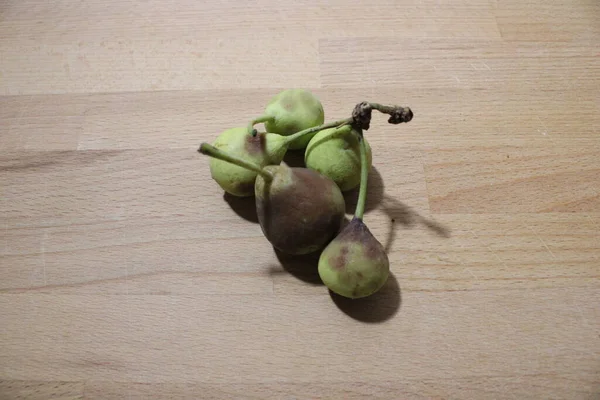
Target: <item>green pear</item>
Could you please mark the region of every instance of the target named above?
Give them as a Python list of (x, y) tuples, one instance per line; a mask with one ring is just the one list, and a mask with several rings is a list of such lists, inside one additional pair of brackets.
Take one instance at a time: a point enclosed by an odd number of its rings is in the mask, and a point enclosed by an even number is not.
[[(302, 89), (286, 89), (272, 97), (265, 107), (264, 114), (256, 118), (250, 122), (249, 133), (253, 130), (253, 126), (258, 123), (263, 122), (267, 132), (288, 136), (300, 131), (323, 124), (325, 116), (322, 104), (318, 98), (309, 91)], [(289, 146), (290, 149), (304, 149), (314, 134), (295, 139)]]
[[(279, 164), (283, 159), (287, 149), (285, 145), (284, 137), (276, 134), (260, 133), (254, 136), (248, 135), (245, 127), (234, 127), (226, 130), (219, 135), (213, 143), (215, 147), (248, 161), (252, 162), (261, 167), (270, 164)], [(218, 183), (223, 190), (233, 195), (241, 197), (254, 195), (254, 182), (258, 173), (249, 169), (215, 158), (210, 158), (209, 165), (212, 178)]]
[[(333, 180), (339, 186), (342, 191), (348, 191), (358, 186), (360, 182), (361, 167), (360, 156), (360, 143), (357, 135), (353, 133), (351, 125), (345, 125), (341, 127), (325, 129), (318, 132), (309, 142), (305, 152), (305, 163), (306, 167), (317, 171)], [(372, 165), (372, 153), (371, 148), (367, 140), (363, 137), (366, 146), (367, 154), (367, 166), (369, 171)]]

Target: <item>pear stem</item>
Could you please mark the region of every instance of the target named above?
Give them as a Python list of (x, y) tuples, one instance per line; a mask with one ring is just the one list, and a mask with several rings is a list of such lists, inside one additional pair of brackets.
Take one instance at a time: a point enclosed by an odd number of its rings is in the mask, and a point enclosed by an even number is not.
[[(413, 115), (412, 110), (408, 107), (382, 105), (378, 103), (362, 102), (355, 106), (352, 117), (326, 123), (300, 131), (286, 137), (286, 143), (290, 143), (295, 140), (305, 135), (334, 127), (340, 127), (344, 125), (351, 125), (359, 126), (361, 129), (368, 130), (370, 125), (371, 115), (373, 109), (390, 116), (388, 123), (395, 124), (412, 121)], [(253, 119), (248, 126), (248, 133), (254, 136), (258, 135), (256, 129), (254, 129), (254, 124), (272, 121), (276, 118), (266, 114)]]
[(256, 164), (242, 159), (238, 157), (229, 154), (207, 143), (202, 143), (198, 151), (202, 154), (228, 162), (236, 165), (253, 171), (259, 174), (263, 177), (268, 181), (273, 181), (273, 174), (267, 171), (266, 171)]
[(250, 122), (248, 126), (248, 133), (252, 135), (252, 136), (256, 136), (257, 132), (254, 128), (254, 125), (260, 123), (269, 122), (274, 120), (276, 118), (273, 116), (264, 114), (256, 118), (251, 121)]
[(372, 108), (382, 113), (390, 115), (393, 118), (388, 122), (395, 124), (405, 122), (409, 122), (412, 120), (413, 116), (412, 110), (409, 107), (393, 106), (382, 105), (378, 103), (369, 103)]
[(352, 113), (353, 119), (353, 125), (359, 127), (363, 130), (369, 130), (372, 114), (372, 110), (374, 109), (384, 114), (388, 114), (389, 116), (388, 123), (393, 124), (406, 123), (412, 120), (413, 116), (413, 112), (409, 107), (393, 106), (382, 105), (378, 103), (362, 102), (356, 105)]
[(363, 219), (367, 194), (368, 175), (367, 152), (365, 141), (361, 133), (353, 128), (353, 132), (357, 134), (360, 146), (361, 174), (359, 193), (357, 204), (354, 217), (359, 220)]
[(285, 137), (285, 143), (290, 143), (295, 140), (307, 134), (317, 132), (326, 129), (336, 127), (340, 127), (344, 125), (352, 123), (353, 119), (351, 118), (347, 118), (341, 120), (329, 122), (324, 124), (306, 129)]

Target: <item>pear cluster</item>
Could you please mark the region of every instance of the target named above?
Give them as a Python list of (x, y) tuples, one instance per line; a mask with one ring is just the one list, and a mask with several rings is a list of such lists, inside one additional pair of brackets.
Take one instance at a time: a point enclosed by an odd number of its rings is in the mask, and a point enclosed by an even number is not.
[[(264, 235), (274, 248), (286, 254), (297, 255), (320, 252), (318, 267), (319, 276), (330, 290), (342, 296), (353, 298), (366, 297), (378, 291), (385, 283), (389, 274), (389, 261), (383, 245), (375, 238), (363, 221), (366, 198), (368, 173), (372, 165), (372, 151), (363, 134), (369, 127), (372, 109), (390, 115), (389, 123), (409, 122), (414, 116), (409, 108), (362, 102), (355, 107), (351, 117), (326, 123), (323, 105), (315, 95), (305, 89), (287, 89), (275, 95), (266, 105), (263, 114), (251, 120), (247, 126), (230, 128), (222, 132), (212, 143), (202, 143), (198, 151), (210, 157), (209, 167), (212, 179), (227, 193), (241, 197), (254, 196), (258, 220)], [(343, 227), (346, 208), (343, 192), (360, 187), (356, 210), (351, 221)], [(304, 151), (305, 167), (290, 167), (283, 160), (288, 150)], [(254, 126), (262, 123), (265, 129), (259, 132)]]

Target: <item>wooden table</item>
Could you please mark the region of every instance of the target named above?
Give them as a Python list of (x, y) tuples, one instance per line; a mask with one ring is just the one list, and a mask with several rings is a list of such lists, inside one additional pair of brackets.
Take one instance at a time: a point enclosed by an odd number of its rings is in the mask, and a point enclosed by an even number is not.
[[(594, 0), (332, 1), (259, 1), (255, 2), (6, 0), (0, 2), (0, 246), (0, 399), (128, 399), (161, 398), (226, 399), (600, 399), (600, 3)], [(365, 222), (389, 251), (392, 275), (380, 293), (359, 302), (331, 297), (316, 273), (314, 257), (278, 257), (260, 231), (252, 201), (228, 198), (210, 177), (207, 158), (196, 152), (199, 144), (258, 115), (272, 95), (289, 86), (309, 88), (323, 101), (327, 120), (344, 118), (362, 100), (410, 106), (416, 115), (410, 123), (394, 126), (377, 114), (368, 133), (374, 157)], [(349, 217), (357, 196), (347, 195)]]

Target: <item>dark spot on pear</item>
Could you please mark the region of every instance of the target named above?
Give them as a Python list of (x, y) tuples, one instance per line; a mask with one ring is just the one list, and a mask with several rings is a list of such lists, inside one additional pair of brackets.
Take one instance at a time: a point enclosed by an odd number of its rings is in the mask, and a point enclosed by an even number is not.
[(291, 134), (295, 133), (300, 131), (300, 130), (295, 122), (290, 122), (287, 126), (287, 132), (289, 132)]
[(286, 92), (281, 96), (279, 100), (281, 103), (283, 108), (290, 110), (294, 108), (297, 102), (295, 94), (289, 91), (287, 92)]
[(330, 260), (330, 264), (336, 269), (341, 271), (345, 269), (347, 262), (347, 255), (349, 251), (348, 247), (344, 245), (341, 249), (341, 250), (339, 255), (335, 256)]
[(366, 250), (366, 254), (369, 259), (375, 259), (379, 257), (381, 253), (381, 250), (378, 242), (373, 240), (368, 240), (364, 243)]
[(364, 279), (364, 274), (363, 276), (362, 272), (358, 271), (360, 272), (357, 272), (357, 276), (359, 279), (360, 280)]
[(329, 258), (329, 262), (332, 267), (337, 270), (343, 270), (344, 268), (344, 260), (338, 255), (337, 255)]
[(246, 135), (246, 139), (245, 148), (249, 154), (258, 154), (264, 152), (266, 147), (266, 137), (264, 133), (259, 133), (255, 136), (251, 135), (250, 134)]

